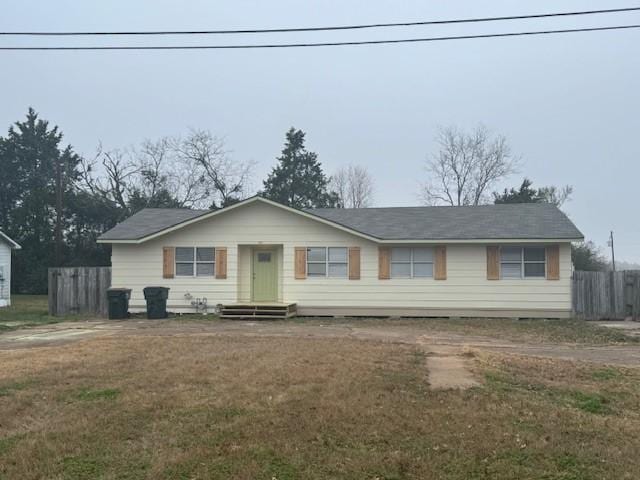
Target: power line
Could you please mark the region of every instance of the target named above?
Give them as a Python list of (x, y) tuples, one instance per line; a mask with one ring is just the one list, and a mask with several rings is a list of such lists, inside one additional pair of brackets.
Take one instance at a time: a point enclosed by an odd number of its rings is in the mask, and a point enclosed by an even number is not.
[(20, 36), (102, 36), (125, 35), (174, 35), (237, 34), (279, 33), (348, 30), (399, 27), (488, 22), (573, 16), (577, 16), (640, 11), (640, 7), (622, 8), (538, 14), (457, 19), (390, 23), (381, 23), (354, 25), (314, 27), (256, 29), (200, 30), (162, 31), (80, 31), (58, 32), (33, 31), (29, 32), (0, 32), (0, 35), (7, 36), (11, 35)]
[(25, 47), (0, 47), (0, 51), (71, 51), (94, 50), (212, 50), (235, 49), (267, 49), (313, 47), (351, 46), (431, 42), (455, 40), (461, 40), (529, 36), (537, 36), (551, 34), (623, 30), (640, 28), (640, 24), (570, 29), (499, 33), (419, 38), (381, 40), (304, 43), (263, 44), (217, 45), (191, 45), (119, 46), (55, 46), (49, 47), (45, 46)]

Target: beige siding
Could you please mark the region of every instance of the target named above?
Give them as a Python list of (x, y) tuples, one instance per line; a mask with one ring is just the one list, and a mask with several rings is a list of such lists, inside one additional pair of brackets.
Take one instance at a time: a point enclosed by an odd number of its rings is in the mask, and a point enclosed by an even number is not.
[[(432, 279), (378, 279), (378, 244), (267, 204), (256, 202), (184, 228), (139, 245), (112, 245), (113, 285), (132, 288), (132, 307), (143, 307), (142, 288), (149, 285), (164, 285), (170, 287), (169, 305), (175, 310), (190, 309), (183, 296), (188, 292), (194, 297), (207, 297), (209, 305), (251, 300), (251, 245), (282, 245), (278, 259), (281, 283), (278, 290), (282, 301), (297, 302), (302, 307), (343, 307), (502, 310), (571, 310), (570, 282), (571, 268), (569, 243), (560, 246), (560, 280), (531, 279), (489, 281), (486, 277), (486, 244), (447, 244), (447, 279), (439, 281)], [(310, 278), (299, 280), (294, 279), (294, 250), (295, 246), (358, 246), (361, 250), (361, 279)], [(228, 251), (228, 279), (202, 278), (162, 279), (162, 246), (203, 246), (226, 247)]]
[[(240, 302), (251, 302), (251, 285), (252, 263), (252, 250), (250, 246), (240, 245), (238, 248), (237, 282), (238, 286), (238, 291), (237, 300)], [(232, 269), (233, 271), (233, 266), (228, 263), (228, 275)]]

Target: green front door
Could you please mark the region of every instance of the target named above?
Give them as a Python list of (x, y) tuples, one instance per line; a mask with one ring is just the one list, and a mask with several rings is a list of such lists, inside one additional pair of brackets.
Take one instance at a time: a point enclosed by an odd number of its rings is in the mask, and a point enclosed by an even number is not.
[(254, 302), (276, 302), (278, 295), (277, 283), (278, 285), (276, 258), (276, 252), (273, 250), (254, 250), (253, 255), (253, 281), (252, 289)]

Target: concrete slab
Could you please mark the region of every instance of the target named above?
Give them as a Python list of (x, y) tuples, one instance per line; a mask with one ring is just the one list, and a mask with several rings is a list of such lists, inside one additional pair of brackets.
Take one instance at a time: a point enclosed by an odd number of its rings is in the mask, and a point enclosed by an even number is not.
[(94, 335), (96, 334), (95, 330), (87, 329), (75, 329), (71, 330), (62, 330), (46, 332), (41, 332), (18, 337), (14, 337), (14, 340), (26, 342), (49, 342), (59, 340), (64, 340), (79, 336)]
[(445, 356), (430, 356), (427, 358), (428, 380), (430, 387), (435, 390), (458, 389), (466, 389), (478, 385), (478, 383), (473, 376), (466, 364), (467, 360), (460, 356), (447, 355)]

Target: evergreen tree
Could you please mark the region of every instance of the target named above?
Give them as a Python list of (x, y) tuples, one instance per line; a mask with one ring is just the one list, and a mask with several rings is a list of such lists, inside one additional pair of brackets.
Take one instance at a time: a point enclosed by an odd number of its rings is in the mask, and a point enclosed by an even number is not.
[(540, 203), (545, 200), (543, 196), (541, 196), (539, 191), (534, 188), (531, 188), (532, 183), (530, 179), (524, 178), (519, 190), (512, 188), (508, 190), (505, 188), (502, 194), (494, 193), (494, 203), (497, 204), (520, 203)]
[(38, 118), (38, 114), (30, 107), (25, 122), (17, 122), (9, 129), (8, 136), (0, 141), (0, 170), (4, 174), (0, 185), (3, 203), (0, 212), (3, 229), (23, 247), (16, 254), (12, 270), (13, 286), (16, 291), (27, 293), (45, 293), (47, 283), (47, 267), (54, 265), (55, 235), (57, 228), (61, 233), (66, 229), (70, 215), (68, 210), (56, 209), (56, 198), (62, 199), (63, 209), (67, 199), (73, 196), (74, 183), (78, 178), (77, 168), (79, 159), (70, 146), (61, 149), (62, 134), (57, 127), (49, 128), (48, 122)]
[(334, 207), (337, 202), (337, 195), (328, 189), (329, 180), (325, 175), (315, 153), (307, 151), (304, 145), (305, 133), (292, 127), (287, 133), (285, 145), (281, 155), (278, 159), (278, 165), (272, 171), (264, 182), (264, 189), (262, 193), (264, 197), (298, 209), (329, 207)]
[(531, 187), (533, 183), (525, 177), (518, 191), (513, 188), (508, 190), (506, 188), (501, 195), (494, 191), (494, 204), (517, 203), (550, 203), (560, 207), (569, 200), (573, 192), (573, 187), (569, 185), (561, 187), (551, 186), (547, 186), (536, 189)]
[(582, 271), (603, 271), (607, 270), (609, 266), (607, 261), (594, 243), (590, 241), (587, 241), (576, 244), (572, 244), (572, 261), (575, 269)]

